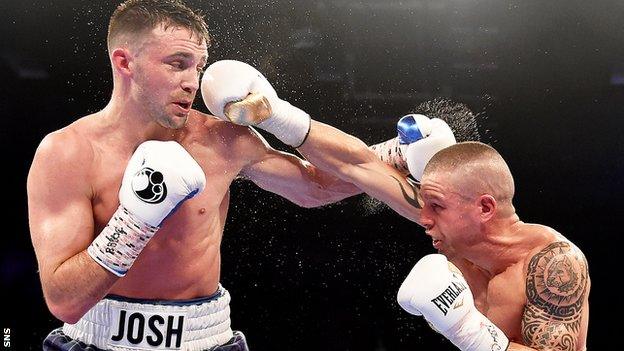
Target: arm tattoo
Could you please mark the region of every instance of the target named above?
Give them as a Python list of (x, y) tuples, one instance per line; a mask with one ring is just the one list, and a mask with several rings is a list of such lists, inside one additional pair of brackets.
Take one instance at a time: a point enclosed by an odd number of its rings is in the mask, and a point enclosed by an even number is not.
[(419, 185), (408, 178), (406, 178), (406, 179), (408, 183), (411, 187), (412, 193), (412, 197), (409, 196), (401, 182), (395, 177), (391, 175), (391, 176), (398, 184), (400, 188), (405, 199), (409, 204), (418, 209), (422, 209), (422, 207), (418, 201), (417, 200), (417, 194), (419, 187)]
[(522, 333), (525, 345), (541, 350), (577, 350), (577, 340), (581, 325), (582, 308), (587, 293), (588, 273), (587, 262), (580, 250), (568, 242), (556, 242), (549, 245), (534, 256), (529, 263), (526, 281), (527, 304), (525, 308), (522, 323)]

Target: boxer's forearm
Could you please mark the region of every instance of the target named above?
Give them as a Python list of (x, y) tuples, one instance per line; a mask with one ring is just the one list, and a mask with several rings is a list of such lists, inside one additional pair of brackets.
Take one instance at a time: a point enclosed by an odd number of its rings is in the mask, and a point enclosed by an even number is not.
[(47, 305), (53, 315), (63, 321), (71, 324), (75, 322), (93, 306), (105, 296), (112, 286), (119, 278), (104, 269), (90, 257), (85, 249), (64, 262), (50, 272), (40, 271), (43, 289)]
[(312, 120), (309, 134), (304, 144), (297, 149), (306, 159), (316, 166), (341, 178), (347, 180), (350, 175), (348, 171), (354, 165), (376, 162), (376, 157), (361, 140), (324, 123)]
[(416, 190), (408, 183), (403, 175), (377, 158), (362, 141), (337, 129), (330, 126), (313, 120), (309, 134), (303, 145), (298, 148), (299, 152), (309, 161), (317, 167), (345, 181), (353, 184), (371, 196), (385, 203), (402, 216), (418, 223), (420, 218), (420, 208), (416, 200)]

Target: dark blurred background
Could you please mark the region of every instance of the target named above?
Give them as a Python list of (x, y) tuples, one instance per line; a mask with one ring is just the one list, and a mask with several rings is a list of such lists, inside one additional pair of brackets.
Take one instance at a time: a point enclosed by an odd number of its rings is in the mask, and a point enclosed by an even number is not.
[[(624, 2), (620, 0), (580, 1), (576, 0), (524, 1), (495, 0), (333, 1), (239, 1), (189, 1), (190, 6), (204, 10), (214, 41), (209, 51), (211, 62), (221, 59), (243, 60), (262, 70), (282, 97), (322, 120), (373, 144), (393, 136), (397, 119), (424, 101), (443, 96), (466, 104), (480, 114), (480, 130), (484, 141), (496, 147), (508, 161), (517, 181), (516, 207), (523, 221), (551, 225), (577, 244), (588, 255), (592, 284), (588, 350), (596, 350), (612, 346), (617, 320), (622, 304), (613, 282), (618, 281), (617, 256), (622, 247), (621, 230), (624, 165), (622, 161), (624, 122)], [(247, 182), (233, 183), (230, 213), (224, 236), (222, 282), (232, 293), (232, 326), (245, 332), (252, 350), (454, 350), (451, 344), (428, 328), (425, 322), (402, 311), (395, 300), (396, 291), (416, 260), (434, 249), (420, 228), (363, 195), (320, 209), (302, 209)], [(2, 242), (2, 328), (11, 328), (12, 350), (39, 350), (43, 337), (60, 324), (45, 307), (28, 229), (25, 181), (34, 151), (43, 136), (105, 106), (109, 99), (112, 83), (105, 43), (107, 20), (119, 1), (31, 1), (1, 0), (0, 5), (0, 138), (6, 158), (5, 227)], [(208, 112), (198, 97), (194, 108)], [(288, 149), (271, 139), (277, 148)]]

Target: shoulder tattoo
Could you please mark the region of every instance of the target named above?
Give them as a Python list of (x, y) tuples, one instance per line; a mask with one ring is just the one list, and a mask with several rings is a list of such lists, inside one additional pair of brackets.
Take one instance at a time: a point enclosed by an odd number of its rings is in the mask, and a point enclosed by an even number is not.
[(581, 325), (582, 308), (587, 293), (588, 277), (588, 269), (586, 260), (581, 251), (569, 242), (556, 242), (549, 245), (531, 258), (528, 267), (526, 282), (527, 303), (522, 320), (522, 333), (525, 344), (537, 349), (560, 350), (576, 350), (576, 344)]

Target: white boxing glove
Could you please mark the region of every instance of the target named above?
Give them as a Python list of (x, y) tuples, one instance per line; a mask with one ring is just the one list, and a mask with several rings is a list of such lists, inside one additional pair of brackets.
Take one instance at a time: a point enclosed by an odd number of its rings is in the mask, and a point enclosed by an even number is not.
[(445, 256), (438, 254), (432, 254), (424, 257), (415, 265), (401, 286), (397, 295), (397, 301), (402, 308), (413, 315), (423, 316), (434, 329), (445, 336), (462, 351), (479, 351), (506, 350), (509, 344), (509, 340), (501, 330), (476, 309), (472, 293), (467, 283), (457, 268), (448, 261)]
[(425, 167), (431, 158), (439, 151), (447, 147), (455, 144), (456, 140), (452, 131), (446, 122), (438, 118), (434, 118), (429, 120), (419, 119), (417, 123), (418, 127), (422, 133), (423, 138), (409, 144), (405, 150), (405, 154), (408, 168), (411, 174), (416, 180), (421, 181)]
[(309, 132), (311, 120), (309, 115), (300, 109), (293, 106), (289, 103), (278, 98), (277, 94), (266, 78), (253, 67), (243, 62), (232, 60), (222, 60), (212, 64), (205, 70), (201, 84), (201, 91), (204, 102), (211, 113), (221, 119), (230, 121), (236, 124), (256, 126), (273, 134), (284, 143), (294, 147), (299, 147), (305, 140)]
[(119, 194), (120, 204), (133, 214), (146, 223), (153, 226), (157, 226), (185, 200), (194, 196), (204, 189), (206, 181), (205, 175), (200, 166), (186, 150), (178, 143), (174, 141), (146, 141), (136, 149), (126, 168)]
[(411, 174), (416, 180), (420, 181), (425, 167), (428, 161), (440, 150), (456, 143), (453, 133), (449, 126), (442, 120), (437, 118), (431, 119), (426, 116), (419, 114), (409, 114), (401, 118), (397, 123), (398, 136), (385, 142), (370, 146), (370, 149), (384, 162), (389, 164), (399, 171), (404, 174)]
[(120, 277), (125, 275), (148, 242), (154, 236), (162, 222), (185, 201), (203, 190), (206, 182), (205, 175), (200, 166), (182, 146), (174, 141), (147, 141), (138, 146), (127, 165), (124, 174), (119, 194), (120, 205), (106, 226), (87, 249), (88, 254), (105, 269)]

